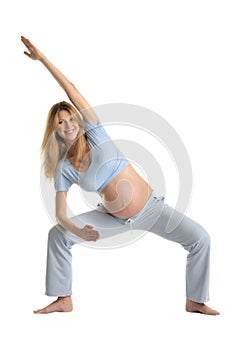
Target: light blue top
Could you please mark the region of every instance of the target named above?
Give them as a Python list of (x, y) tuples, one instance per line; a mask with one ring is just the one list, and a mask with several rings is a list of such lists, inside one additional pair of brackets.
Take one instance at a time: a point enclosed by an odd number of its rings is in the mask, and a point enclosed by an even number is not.
[(115, 145), (105, 130), (99, 118), (97, 125), (89, 122), (84, 119), (85, 131), (87, 136), (87, 140), (92, 154), (92, 158), (89, 168), (84, 172), (80, 172), (76, 170), (65, 156), (60, 160), (57, 166), (54, 179), (55, 191), (68, 191), (72, 184), (77, 184), (86, 191), (91, 192), (101, 192), (107, 184), (123, 170), (129, 163), (128, 161)]

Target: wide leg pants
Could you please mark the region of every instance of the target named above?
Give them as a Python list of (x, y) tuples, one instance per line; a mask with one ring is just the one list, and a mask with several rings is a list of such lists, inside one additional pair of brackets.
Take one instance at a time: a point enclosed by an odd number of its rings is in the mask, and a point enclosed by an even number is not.
[[(210, 237), (203, 227), (188, 217), (175, 210), (164, 202), (164, 197), (156, 198), (153, 191), (146, 204), (142, 210), (134, 216), (127, 218), (118, 218), (111, 214), (101, 203), (96, 209), (76, 216), (71, 219), (77, 226), (82, 227), (86, 224), (92, 224), (100, 233), (101, 239), (121, 234), (130, 230), (142, 230), (152, 232), (168, 240), (181, 244), (187, 252), (186, 277), (186, 297), (191, 300), (198, 302), (203, 303), (209, 300), (209, 274), (210, 252)], [(67, 296), (72, 294), (72, 257), (71, 250), (72, 246), (85, 241), (70, 232), (64, 230), (60, 225), (55, 225), (49, 232), (47, 258), (46, 285), (46, 295), (53, 296)]]

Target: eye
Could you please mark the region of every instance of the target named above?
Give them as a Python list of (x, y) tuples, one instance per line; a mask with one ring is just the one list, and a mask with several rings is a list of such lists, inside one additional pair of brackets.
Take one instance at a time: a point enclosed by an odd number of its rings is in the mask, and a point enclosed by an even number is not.
[(61, 120), (59, 120), (58, 124), (61, 125), (63, 121)]
[(74, 117), (72, 117), (71, 116), (70, 121), (74, 121)]

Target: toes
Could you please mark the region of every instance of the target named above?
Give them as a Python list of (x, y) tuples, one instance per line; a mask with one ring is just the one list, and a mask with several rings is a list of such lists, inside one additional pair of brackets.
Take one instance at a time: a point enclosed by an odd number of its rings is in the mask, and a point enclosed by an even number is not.
[(32, 312), (36, 313), (34, 314), (44, 314), (48, 313), (45, 307), (44, 309), (40, 309)]
[(218, 312), (218, 311), (210, 309), (209, 312), (206, 313), (209, 315), (216, 316), (221, 314)]

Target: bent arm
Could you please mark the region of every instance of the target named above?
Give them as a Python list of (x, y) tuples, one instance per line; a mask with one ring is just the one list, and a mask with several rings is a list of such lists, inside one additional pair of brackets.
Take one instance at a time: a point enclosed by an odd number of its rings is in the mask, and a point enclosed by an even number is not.
[(66, 214), (67, 210), (66, 200), (67, 198), (67, 192), (57, 192), (56, 195), (56, 217), (57, 221), (65, 230), (69, 231), (74, 234), (78, 236), (80, 235), (81, 228), (77, 226), (68, 218)]
[(94, 229), (92, 225), (86, 225), (82, 228), (81, 228), (76, 225), (68, 218), (66, 213), (67, 211), (67, 206), (66, 202), (67, 196), (67, 192), (60, 191), (62, 192), (56, 192), (56, 215), (57, 221), (65, 230), (70, 232), (83, 239), (89, 241), (95, 241), (100, 237), (99, 232)]
[(22, 36), (21, 39), (22, 41), (29, 51), (29, 52), (25, 51), (24, 54), (34, 60), (39, 60), (47, 69), (66, 93), (68, 97), (73, 104), (83, 116), (86, 120), (94, 124), (98, 124), (98, 118), (92, 107), (90, 105), (76, 88), (73, 83), (68, 80), (64, 74), (60, 71), (49, 61), (47, 57), (38, 50), (29, 40)]

